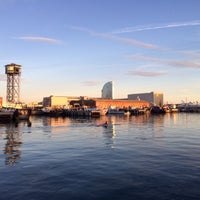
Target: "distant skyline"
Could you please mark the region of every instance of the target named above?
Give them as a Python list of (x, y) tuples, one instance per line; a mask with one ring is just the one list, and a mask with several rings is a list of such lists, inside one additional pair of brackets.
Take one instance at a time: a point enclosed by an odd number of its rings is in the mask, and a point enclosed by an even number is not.
[(166, 1), (158, 0), (42, 0), (0, 0), (0, 22), (1, 26), (0, 37), (1, 48), (0, 53), (0, 96), (6, 101), (6, 85), (5, 64), (14, 63), (22, 65), (21, 100), (25, 102), (42, 101), (43, 97), (52, 95), (59, 96), (78, 96), (101, 97), (101, 91), (104, 84), (109, 81), (115, 81), (115, 98), (127, 98), (128, 94), (153, 92), (160, 92), (164, 93), (164, 103), (179, 103), (183, 101), (200, 101), (200, 83), (199, 79), (200, 69), (200, 0), (170, 0)]

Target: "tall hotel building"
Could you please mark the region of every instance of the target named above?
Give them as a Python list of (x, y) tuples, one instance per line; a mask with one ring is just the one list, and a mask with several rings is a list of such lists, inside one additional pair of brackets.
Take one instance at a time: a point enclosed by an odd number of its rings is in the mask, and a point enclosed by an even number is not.
[(104, 99), (114, 99), (114, 82), (112, 81), (105, 83), (102, 89), (102, 93), (101, 97)]

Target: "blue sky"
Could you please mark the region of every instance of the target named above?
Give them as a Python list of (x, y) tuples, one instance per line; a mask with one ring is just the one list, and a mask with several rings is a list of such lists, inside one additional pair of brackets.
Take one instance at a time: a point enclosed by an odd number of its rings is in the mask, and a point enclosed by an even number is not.
[(100, 97), (103, 84), (109, 81), (114, 81), (115, 87), (115, 98), (126, 98), (128, 94), (156, 91), (164, 93), (164, 102), (173, 103), (184, 101), (200, 101), (200, 82), (199, 78), (200, 70), (200, 0), (195, 0), (70, 0), (0, 0), (0, 42), (1, 46), (0, 51), (0, 94), (5, 100), (6, 92), (6, 78), (4, 65), (11, 63), (22, 64), (21, 101), (41, 101), (43, 97), (52, 95), (65, 96), (79, 96)]

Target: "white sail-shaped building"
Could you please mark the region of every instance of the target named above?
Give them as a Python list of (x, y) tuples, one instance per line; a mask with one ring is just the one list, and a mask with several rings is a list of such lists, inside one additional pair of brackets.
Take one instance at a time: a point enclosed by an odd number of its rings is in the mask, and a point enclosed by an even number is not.
[(102, 89), (102, 98), (107, 99), (114, 99), (114, 82), (112, 81), (105, 83)]

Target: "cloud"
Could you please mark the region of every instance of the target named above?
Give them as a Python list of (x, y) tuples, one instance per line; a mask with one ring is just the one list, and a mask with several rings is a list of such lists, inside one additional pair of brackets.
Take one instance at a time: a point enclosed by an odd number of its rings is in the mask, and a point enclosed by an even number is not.
[(115, 36), (106, 34), (101, 34), (100, 36), (110, 39), (116, 40), (121, 42), (137, 46), (148, 48), (152, 49), (156, 49), (160, 47), (157, 46), (149, 43), (145, 43), (137, 40), (125, 38)]
[(148, 25), (144, 26), (128, 27), (117, 30), (110, 32), (113, 34), (117, 34), (133, 32), (145, 31), (152, 30), (162, 29), (173, 28), (183, 27), (194, 26), (200, 26), (200, 20), (196, 20), (196, 21), (183, 22), (173, 23), (157, 25)]
[(94, 86), (98, 85), (98, 82), (96, 81), (85, 81), (80, 83), (82, 84), (80, 85), (85, 86)]
[(149, 57), (138, 55), (132, 55), (134, 56), (129, 56), (130, 59), (139, 60), (148, 61), (157, 63), (167, 65), (174, 67), (191, 68), (195, 68), (200, 69), (200, 63), (199, 61), (183, 60), (176, 60), (164, 59)]
[(82, 32), (86, 32), (92, 35), (103, 38), (114, 40), (124, 43), (130, 44), (131, 45), (138, 46), (146, 48), (154, 49), (158, 49), (159, 47), (153, 44), (147, 43), (132, 39), (120, 37), (110, 34), (96, 32), (85, 28), (73, 26), (69, 26), (71, 27), (67, 27), (73, 30), (82, 31)]
[(16, 39), (31, 41), (43, 42), (50, 43), (59, 44), (62, 42), (60, 41), (52, 38), (44, 37), (30, 36), (22, 36), (24, 37), (19, 37)]
[(178, 53), (192, 57), (199, 59), (200, 59), (200, 52), (196, 51), (185, 51), (181, 50), (183, 51), (175, 51)]
[(153, 77), (165, 75), (168, 73), (166, 72), (156, 71), (152, 72), (154, 71), (148, 71), (136, 70), (132, 70), (134, 71), (129, 71), (128, 74), (130, 75), (134, 75), (146, 77)]

